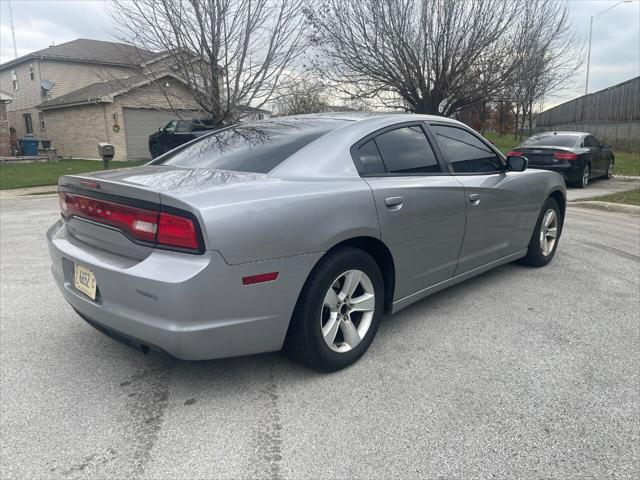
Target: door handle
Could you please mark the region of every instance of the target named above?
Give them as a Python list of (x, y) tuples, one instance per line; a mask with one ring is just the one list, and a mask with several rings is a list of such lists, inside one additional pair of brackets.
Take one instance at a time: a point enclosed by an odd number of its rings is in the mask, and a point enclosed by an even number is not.
[(387, 197), (385, 200), (385, 204), (389, 210), (398, 210), (402, 208), (403, 202), (403, 198), (398, 196), (399, 197)]
[(480, 195), (478, 194), (470, 194), (469, 197), (470, 203), (473, 205), (479, 205), (480, 203)]

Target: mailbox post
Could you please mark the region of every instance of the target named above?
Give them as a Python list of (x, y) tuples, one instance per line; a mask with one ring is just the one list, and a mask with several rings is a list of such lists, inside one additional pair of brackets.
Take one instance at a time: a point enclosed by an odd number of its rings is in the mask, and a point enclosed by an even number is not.
[(106, 169), (108, 168), (109, 161), (114, 158), (115, 151), (113, 145), (105, 142), (99, 142), (98, 145), (98, 152), (101, 158), (102, 158), (103, 168)]

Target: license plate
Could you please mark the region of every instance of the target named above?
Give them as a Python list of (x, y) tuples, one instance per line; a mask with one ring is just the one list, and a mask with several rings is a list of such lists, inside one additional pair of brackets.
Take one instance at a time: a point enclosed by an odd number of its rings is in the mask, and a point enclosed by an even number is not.
[(96, 286), (97, 288), (95, 277), (92, 271), (86, 267), (75, 263), (74, 268), (74, 287), (83, 293), (93, 300), (95, 300), (96, 296)]

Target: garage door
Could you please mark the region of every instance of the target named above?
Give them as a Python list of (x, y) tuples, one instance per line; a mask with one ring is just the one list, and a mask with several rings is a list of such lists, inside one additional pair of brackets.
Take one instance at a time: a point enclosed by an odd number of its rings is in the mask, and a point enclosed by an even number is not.
[[(151, 157), (148, 147), (148, 140), (150, 135), (166, 125), (170, 121), (178, 118), (177, 112), (163, 111), (149, 109), (123, 108), (125, 138), (128, 160), (145, 159), (150, 159)], [(179, 112), (181, 117), (186, 118), (193, 118), (194, 112), (183, 111), (185, 112)]]

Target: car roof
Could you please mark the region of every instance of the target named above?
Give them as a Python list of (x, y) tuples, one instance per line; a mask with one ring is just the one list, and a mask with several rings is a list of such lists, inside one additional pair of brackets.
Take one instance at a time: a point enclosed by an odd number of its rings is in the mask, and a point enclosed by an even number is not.
[(586, 132), (568, 131), (546, 131), (542, 132), (539, 132), (531, 136), (534, 137), (546, 134), (563, 135), (571, 135), (580, 136), (593, 135), (591, 134)]
[(304, 114), (285, 117), (273, 117), (266, 120), (276, 120), (282, 118), (306, 118), (311, 119), (315, 118), (322, 119), (332, 119), (349, 121), (354, 122), (362, 121), (375, 118), (382, 117), (392, 120), (405, 120), (409, 121), (419, 119), (430, 121), (442, 121), (450, 123), (459, 123), (456, 119), (434, 115), (406, 113), (391, 112), (385, 111), (378, 112), (364, 111), (349, 111), (347, 112), (328, 112)]

